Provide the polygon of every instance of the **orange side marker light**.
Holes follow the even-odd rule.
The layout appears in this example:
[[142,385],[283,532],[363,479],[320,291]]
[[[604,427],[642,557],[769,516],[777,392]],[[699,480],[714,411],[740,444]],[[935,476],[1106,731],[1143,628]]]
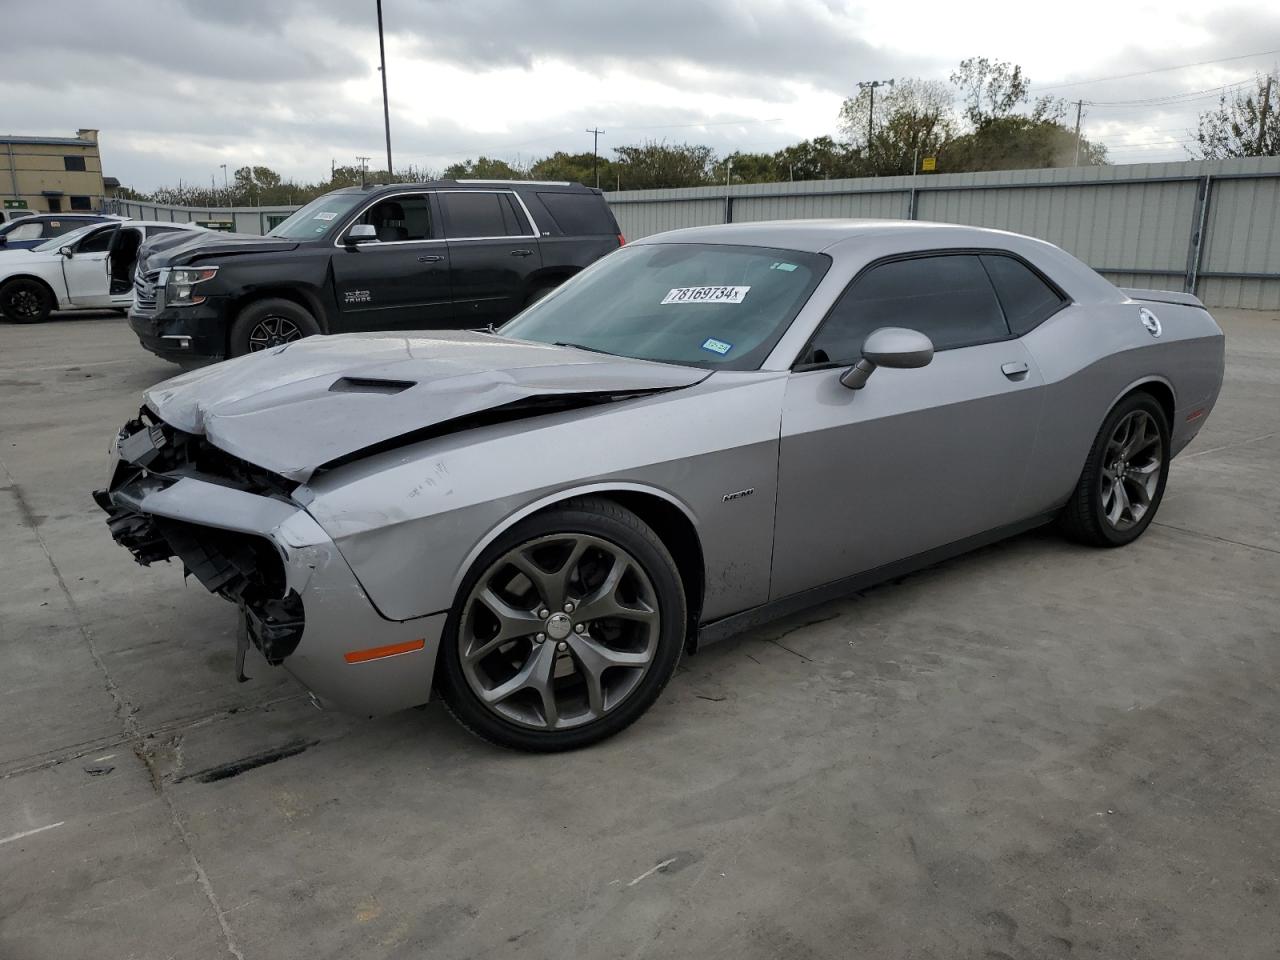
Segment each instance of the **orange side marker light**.
[[360,650],[350,651],[343,655],[347,663],[359,663],[398,655],[423,649],[425,645],[425,639],[419,639],[399,643]]

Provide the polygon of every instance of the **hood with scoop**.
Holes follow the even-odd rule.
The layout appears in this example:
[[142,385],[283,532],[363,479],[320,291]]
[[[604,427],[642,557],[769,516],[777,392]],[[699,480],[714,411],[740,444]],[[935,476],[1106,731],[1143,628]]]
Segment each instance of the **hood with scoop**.
[[224,452],[294,481],[306,482],[319,467],[416,432],[489,411],[563,397],[589,402],[692,386],[709,376],[705,369],[626,358],[465,330],[408,334],[378,333],[313,337],[187,373],[151,388],[145,395],[146,407],[178,430],[199,435]]

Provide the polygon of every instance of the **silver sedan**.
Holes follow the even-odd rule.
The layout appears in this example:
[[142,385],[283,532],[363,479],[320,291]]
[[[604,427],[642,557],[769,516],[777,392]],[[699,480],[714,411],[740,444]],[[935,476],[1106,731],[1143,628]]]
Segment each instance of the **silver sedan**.
[[144,563],[176,556],[206,587],[237,604],[243,624],[239,664],[251,645],[326,701],[368,715],[422,704],[436,690],[461,723],[490,741],[535,751],[580,747],[622,730],[655,702],[682,655],[738,630],[1054,520],[1069,537],[1101,547],[1121,547],[1142,535],[1160,506],[1171,459],[1193,439],[1213,407],[1223,378],[1223,333],[1201,304],[1186,293],[1119,289],[1059,248],[1025,236],[943,224],[822,220],[705,227],[652,236],[606,257],[496,331],[319,336],[187,374],[155,387],[116,440],[108,488],[95,494],[116,539]]

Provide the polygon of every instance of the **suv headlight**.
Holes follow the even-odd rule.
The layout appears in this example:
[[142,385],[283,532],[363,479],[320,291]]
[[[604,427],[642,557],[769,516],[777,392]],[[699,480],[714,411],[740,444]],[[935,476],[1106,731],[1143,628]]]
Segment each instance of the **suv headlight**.
[[171,269],[168,273],[165,285],[165,299],[166,305],[178,306],[200,304],[206,297],[194,295],[194,287],[213,278],[219,269],[216,265],[211,267],[180,267]]

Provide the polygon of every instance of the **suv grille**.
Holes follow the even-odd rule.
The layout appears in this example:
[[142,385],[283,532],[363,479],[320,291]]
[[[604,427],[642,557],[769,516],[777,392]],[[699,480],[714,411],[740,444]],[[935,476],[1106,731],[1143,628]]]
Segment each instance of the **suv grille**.
[[135,309],[142,311],[154,311],[157,304],[157,285],[159,278],[159,271],[140,271],[135,274],[134,294],[135,298]]

